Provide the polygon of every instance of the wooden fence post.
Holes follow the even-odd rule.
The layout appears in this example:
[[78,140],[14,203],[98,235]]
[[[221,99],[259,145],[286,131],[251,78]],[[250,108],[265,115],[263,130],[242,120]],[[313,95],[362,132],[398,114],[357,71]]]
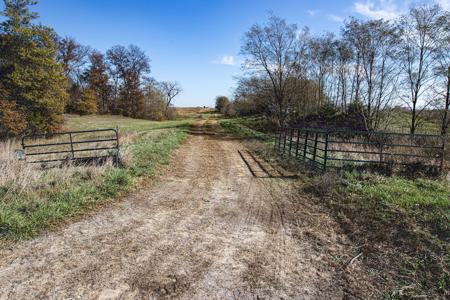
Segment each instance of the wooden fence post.
[[286,150],[287,134],[287,130],[285,127],[283,130],[284,139],[283,142],[283,153],[284,155]]

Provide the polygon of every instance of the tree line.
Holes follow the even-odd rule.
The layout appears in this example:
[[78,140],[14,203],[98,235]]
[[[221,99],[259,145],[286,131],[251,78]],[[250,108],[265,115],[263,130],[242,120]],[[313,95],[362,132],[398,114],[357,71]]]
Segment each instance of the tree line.
[[80,44],[73,37],[61,37],[50,27],[34,23],[39,15],[29,9],[38,2],[33,0],[4,0],[3,21],[0,26],[0,137],[16,136],[25,133],[51,133],[60,129],[63,122],[63,113],[92,114],[118,114],[129,117],[159,120],[175,117],[172,106],[173,100],[183,90],[176,81],[159,82],[150,77],[150,59],[139,47],[132,45],[127,47],[119,45],[111,48],[104,53]]
[[265,115],[279,125],[289,123],[299,123],[311,114],[322,114],[333,113],[339,115],[344,119],[353,119],[363,130],[385,129],[393,115],[392,110],[408,110],[410,118],[409,132],[414,134],[423,121],[425,113],[431,109],[440,111],[442,133],[446,133],[449,125],[450,49],[450,14],[437,5],[418,5],[410,8],[407,14],[401,16],[394,20],[362,20],[351,18],[345,21],[338,36],[329,32],[319,36],[312,35],[307,27],[299,31],[297,25],[287,23],[284,19],[271,15],[265,25],[256,24],[245,33],[241,48],[241,54],[244,58],[243,67],[245,74],[239,81],[234,94],[234,101],[221,108],[232,114],[244,114],[259,113]]

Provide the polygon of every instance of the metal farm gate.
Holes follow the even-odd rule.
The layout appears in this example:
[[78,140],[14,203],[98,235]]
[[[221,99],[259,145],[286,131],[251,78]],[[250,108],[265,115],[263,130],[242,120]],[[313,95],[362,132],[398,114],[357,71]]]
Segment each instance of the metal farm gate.
[[281,153],[293,158],[309,163],[313,168],[324,171],[330,168],[339,168],[349,165],[367,164],[376,165],[400,165],[404,166],[421,165],[441,170],[444,163],[445,139],[442,135],[411,134],[376,132],[349,131],[339,130],[328,130],[309,128],[280,128],[277,132],[275,138],[275,148]]
[[16,151],[19,159],[25,160],[30,163],[39,163],[46,164],[56,162],[62,162],[71,161],[75,163],[101,163],[111,158],[116,166],[120,164],[120,149],[118,129],[98,129],[96,130],[91,130],[75,131],[56,133],[49,135],[42,134],[38,135],[27,135],[23,137],[21,143],[23,149]]

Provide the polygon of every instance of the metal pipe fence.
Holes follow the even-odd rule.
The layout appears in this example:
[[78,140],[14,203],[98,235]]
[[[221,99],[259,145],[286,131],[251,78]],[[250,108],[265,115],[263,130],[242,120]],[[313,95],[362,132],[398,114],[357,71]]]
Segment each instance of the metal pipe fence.
[[277,130],[275,137],[275,146],[278,151],[288,156],[307,163],[316,169],[325,171],[330,168],[341,168],[348,165],[359,165],[363,164],[378,165],[397,165],[401,166],[416,165],[422,165],[442,170],[444,164],[445,138],[439,135],[413,134],[353,131],[345,130],[327,130],[311,128],[290,128],[284,127]]
[[95,162],[112,158],[115,165],[120,165],[120,146],[118,129],[99,129],[95,130],[90,130],[63,132],[53,134],[50,136],[44,134],[36,135],[29,135],[23,136],[21,142],[22,148],[21,159],[25,159],[28,163],[48,163],[68,161]]

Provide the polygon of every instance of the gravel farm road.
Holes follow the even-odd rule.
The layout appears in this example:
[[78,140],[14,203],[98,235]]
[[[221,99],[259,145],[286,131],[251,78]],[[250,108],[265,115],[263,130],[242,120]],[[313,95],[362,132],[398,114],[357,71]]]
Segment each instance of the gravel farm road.
[[172,156],[172,161],[150,185],[73,223],[41,235],[33,240],[22,242],[0,251],[0,299],[363,299],[380,297],[369,279],[369,270],[358,260],[346,267],[346,263],[355,255],[355,247],[331,217],[305,195],[295,192],[298,179],[286,178],[262,178],[251,173],[241,154],[248,149],[243,142],[222,134],[213,120],[198,122],[187,140]]

